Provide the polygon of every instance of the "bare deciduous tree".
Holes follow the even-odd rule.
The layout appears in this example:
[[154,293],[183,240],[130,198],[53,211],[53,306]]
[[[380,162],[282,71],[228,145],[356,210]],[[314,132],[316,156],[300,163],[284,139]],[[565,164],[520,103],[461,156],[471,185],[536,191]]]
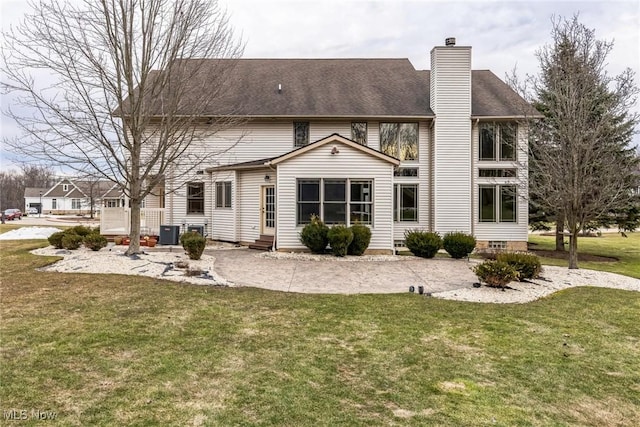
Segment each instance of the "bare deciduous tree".
[[532,129],[530,191],[548,212],[554,212],[570,233],[569,268],[578,268],[578,235],[585,225],[612,209],[625,206],[632,199],[632,175],[637,163],[630,144],[639,116],[630,112],[638,92],[632,71],[628,69],[618,76],[612,77],[606,73],[606,59],[612,48],[612,43],[596,39],[594,31],[579,23],[578,16],[568,20],[558,19],[553,21],[552,44],[543,47],[537,54],[540,64],[540,74],[532,80],[537,108],[545,116]]
[[[16,103],[34,113],[25,115],[25,109],[9,109],[8,113],[29,138],[5,142],[15,151],[31,158],[62,165],[82,173],[89,167],[95,175],[121,184],[130,202],[131,225],[129,254],[139,252],[141,202],[167,175],[189,172],[221,153],[199,146],[215,133],[237,124],[237,116],[230,112],[212,117],[209,112],[211,103],[222,95],[236,58],[241,55],[241,47],[234,39],[225,13],[219,9],[215,0],[85,0],[78,2],[45,0],[32,4],[32,11],[19,26],[4,34],[3,71],[7,80],[2,82],[4,89],[15,93]],[[175,167],[178,161],[190,167]],[[44,73],[35,78],[34,72]]]

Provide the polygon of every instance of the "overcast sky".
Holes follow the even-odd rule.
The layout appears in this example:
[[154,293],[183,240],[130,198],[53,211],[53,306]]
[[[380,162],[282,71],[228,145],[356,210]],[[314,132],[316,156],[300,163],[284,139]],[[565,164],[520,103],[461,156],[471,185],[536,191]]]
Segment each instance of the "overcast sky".
[[[407,1],[401,0],[220,0],[220,4],[229,11],[231,23],[236,33],[245,43],[244,58],[408,58],[416,69],[429,69],[429,52],[433,46],[442,45],[446,37],[456,37],[458,45],[472,46],[472,69],[491,69],[501,79],[516,66],[520,76],[537,73],[536,50],[550,41],[551,16],[570,17],[578,12],[583,24],[596,30],[596,38],[615,41],[614,49],[609,58],[609,72],[616,75],[628,66],[636,72],[636,83],[640,86],[640,0],[578,1],[495,1],[481,0],[456,2],[420,0]],[[0,0],[3,29],[17,22],[27,9],[26,0]],[[2,116],[2,136],[15,135],[14,125]],[[6,153],[2,153],[2,168],[6,167]],[[9,99],[2,97],[3,108]]]

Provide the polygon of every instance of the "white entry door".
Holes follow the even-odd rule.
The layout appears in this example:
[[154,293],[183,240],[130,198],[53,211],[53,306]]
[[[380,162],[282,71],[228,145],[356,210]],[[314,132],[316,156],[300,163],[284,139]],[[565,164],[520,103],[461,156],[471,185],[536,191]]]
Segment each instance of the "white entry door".
[[275,193],[275,187],[271,185],[269,186],[262,186],[261,191],[261,234],[270,235],[275,235],[275,210],[276,206]]

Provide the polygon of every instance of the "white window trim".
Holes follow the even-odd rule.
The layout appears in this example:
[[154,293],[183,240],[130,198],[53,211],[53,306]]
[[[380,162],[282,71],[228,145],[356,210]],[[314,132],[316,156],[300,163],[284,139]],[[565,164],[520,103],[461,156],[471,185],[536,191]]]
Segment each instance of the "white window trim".
[[[319,183],[319,210],[319,217],[324,223],[324,203],[344,203],[346,212],[346,222],[343,224],[348,227],[353,225],[350,218],[351,204],[371,204],[371,219],[370,223],[366,223],[358,222],[359,224],[367,226],[373,229],[375,221],[375,180],[372,178],[296,178],[296,227],[301,228],[309,223],[300,223],[298,207],[300,202],[299,197],[299,181],[318,181]],[[345,180],[345,202],[325,202],[324,189],[324,184],[325,180],[336,181],[341,180]],[[370,182],[371,186],[371,202],[351,201],[351,182]],[[332,223],[326,225],[337,225]]]

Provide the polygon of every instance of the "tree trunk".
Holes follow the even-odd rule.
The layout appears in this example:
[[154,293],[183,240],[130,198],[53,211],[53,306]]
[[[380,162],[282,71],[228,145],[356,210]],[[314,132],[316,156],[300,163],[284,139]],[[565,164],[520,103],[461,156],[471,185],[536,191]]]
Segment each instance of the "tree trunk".
[[576,227],[572,227],[570,237],[569,263],[569,269],[578,269],[578,231]]
[[140,253],[140,200],[131,200],[130,223],[130,232],[129,236],[130,240],[130,244],[128,249],[124,255],[131,255]]
[[556,251],[565,251],[564,242],[564,219],[557,219],[556,224]]

